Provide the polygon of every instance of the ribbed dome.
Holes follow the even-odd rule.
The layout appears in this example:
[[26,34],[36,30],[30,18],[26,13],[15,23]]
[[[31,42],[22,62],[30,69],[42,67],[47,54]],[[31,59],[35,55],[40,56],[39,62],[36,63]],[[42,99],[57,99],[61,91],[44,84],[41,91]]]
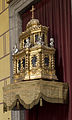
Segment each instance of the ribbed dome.
[[27,24],[26,29],[27,29],[35,25],[40,25],[39,20],[37,19],[31,19]]

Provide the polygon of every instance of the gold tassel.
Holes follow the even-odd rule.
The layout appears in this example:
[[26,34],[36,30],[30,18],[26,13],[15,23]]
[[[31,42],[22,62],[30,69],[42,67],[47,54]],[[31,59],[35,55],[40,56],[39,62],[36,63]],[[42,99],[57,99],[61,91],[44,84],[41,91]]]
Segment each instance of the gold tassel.
[[40,98],[40,106],[42,106],[43,105],[42,100],[42,98]]
[[17,108],[19,111],[19,101],[17,101]]

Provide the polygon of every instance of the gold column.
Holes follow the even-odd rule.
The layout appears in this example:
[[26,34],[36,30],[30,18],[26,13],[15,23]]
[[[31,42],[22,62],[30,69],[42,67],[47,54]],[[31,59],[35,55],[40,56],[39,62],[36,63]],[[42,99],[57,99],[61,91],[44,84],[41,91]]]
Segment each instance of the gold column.
[[43,34],[45,35],[45,43],[48,48],[48,42],[47,37],[47,33]]
[[17,72],[17,61],[16,58],[13,62],[13,66],[14,64],[13,69],[13,74],[16,74]]
[[42,68],[42,52],[43,51],[39,52],[39,60],[40,68]]
[[52,66],[52,70],[54,70],[55,66],[54,54],[52,54],[51,59]]
[[23,72],[23,63],[22,65],[23,61],[22,62],[23,58],[19,59],[21,60],[21,72]]
[[29,74],[30,66],[30,57],[29,52],[29,48],[25,48],[27,49],[26,54],[26,65],[25,78],[28,79],[29,79],[30,75],[29,76],[30,72]]
[[17,73],[19,73],[18,66],[18,62],[19,60],[17,58]]
[[24,38],[22,41],[22,48],[24,48]]
[[31,34],[30,39],[32,45],[34,45],[34,36],[35,35]]
[[52,67],[51,66],[51,53],[49,56],[49,69],[50,71]]
[[35,34],[33,35],[34,39],[34,46],[35,44]]
[[42,51],[42,69],[44,69],[44,53]]
[[21,39],[20,44],[20,49],[23,49],[23,41]]

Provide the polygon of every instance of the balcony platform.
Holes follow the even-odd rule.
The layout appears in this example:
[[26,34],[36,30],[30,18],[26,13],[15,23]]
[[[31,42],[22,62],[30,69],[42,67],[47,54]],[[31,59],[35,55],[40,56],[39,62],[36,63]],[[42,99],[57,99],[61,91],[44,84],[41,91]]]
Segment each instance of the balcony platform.
[[15,83],[8,85],[3,88],[3,96],[4,108],[4,112],[10,110],[12,110],[15,105],[16,107],[16,103],[18,99],[20,103],[24,108],[29,109],[30,109],[40,102],[40,99],[42,99],[48,102],[52,103],[56,103],[67,104],[68,102],[68,84],[66,83],[52,81],[40,80],[31,80],[33,81],[29,80],[31,81],[24,81]]

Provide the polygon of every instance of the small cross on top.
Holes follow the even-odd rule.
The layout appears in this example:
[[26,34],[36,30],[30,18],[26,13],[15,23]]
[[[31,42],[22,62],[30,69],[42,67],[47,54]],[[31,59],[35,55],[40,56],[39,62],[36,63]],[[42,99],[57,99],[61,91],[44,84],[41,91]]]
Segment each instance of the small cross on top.
[[32,7],[32,9],[30,10],[32,13],[32,19],[34,19],[34,13],[35,9],[33,4]]

